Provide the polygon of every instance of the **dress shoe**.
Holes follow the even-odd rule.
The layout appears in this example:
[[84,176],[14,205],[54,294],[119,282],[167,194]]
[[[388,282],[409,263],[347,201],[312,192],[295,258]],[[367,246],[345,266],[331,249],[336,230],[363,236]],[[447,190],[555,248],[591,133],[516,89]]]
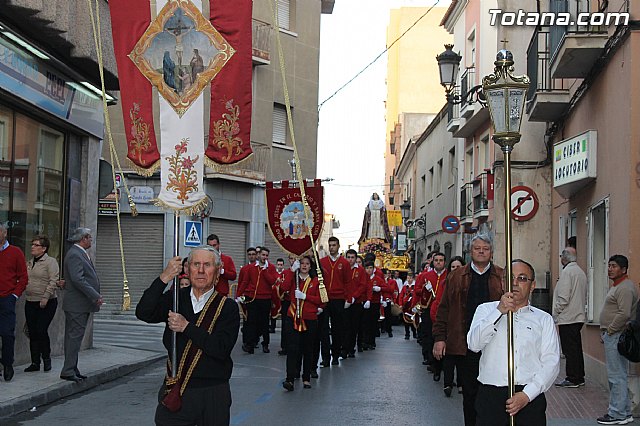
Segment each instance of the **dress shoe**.
[[39,371],[40,369],[40,365],[35,363],[31,363],[28,367],[24,369],[24,372],[32,372]]
[[262,345],[262,349],[263,353],[270,353],[270,349],[269,349],[268,345]]
[[437,382],[440,381],[441,375],[439,372],[434,372],[433,377],[433,381]]
[[64,380],[71,381],[77,383],[81,382],[83,380],[79,377],[74,375],[70,376],[62,376],[61,374],[60,378]]
[[77,370],[76,369],[76,374],[75,374],[78,378],[83,379],[87,379],[87,376],[82,374]]
[[242,346],[242,350],[247,353],[249,354],[253,354],[254,353],[254,349],[251,345],[243,344]]
[[304,381],[303,384],[303,388],[306,389],[310,389],[311,387],[311,386],[310,382],[306,381]]
[[364,350],[364,348],[362,347],[358,347],[357,350],[359,353],[363,352]]
[[393,333],[391,332],[389,332],[388,335],[389,338],[392,338],[393,337]]
[[404,339],[407,340],[411,339],[410,338],[410,336],[409,335],[405,335]]
[[335,357],[334,357],[331,362],[331,365],[339,365],[339,359]]
[[292,391],[294,390],[294,386],[293,381],[287,380],[285,380],[282,385],[283,385],[283,389],[284,388],[288,391]]
[[321,363],[321,367],[329,367],[330,365],[330,361],[326,360],[328,361],[323,360]]
[[278,355],[282,355],[286,356],[287,355],[287,351],[283,350],[279,350],[278,353]]
[[349,352],[347,356],[349,358],[355,358],[355,352]]
[[451,397],[453,387],[451,386],[445,386],[444,388],[444,392],[446,397]]
[[313,378],[317,379],[319,376],[317,372],[317,370],[312,370],[310,374],[310,377]]
[[12,366],[10,365],[5,365],[4,368],[4,380],[8,382],[11,381],[14,375],[14,370]]
[[43,370],[46,372],[50,371],[52,367],[51,360],[50,358],[47,358],[43,359]]

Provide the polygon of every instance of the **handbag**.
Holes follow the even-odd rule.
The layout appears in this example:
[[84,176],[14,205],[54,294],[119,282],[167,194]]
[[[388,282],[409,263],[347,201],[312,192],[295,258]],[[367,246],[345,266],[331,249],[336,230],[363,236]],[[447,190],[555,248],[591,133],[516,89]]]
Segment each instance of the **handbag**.
[[633,321],[627,325],[625,329],[621,332],[617,346],[618,352],[630,361],[635,362],[640,362],[640,340],[637,332],[640,331],[640,324],[635,321]]

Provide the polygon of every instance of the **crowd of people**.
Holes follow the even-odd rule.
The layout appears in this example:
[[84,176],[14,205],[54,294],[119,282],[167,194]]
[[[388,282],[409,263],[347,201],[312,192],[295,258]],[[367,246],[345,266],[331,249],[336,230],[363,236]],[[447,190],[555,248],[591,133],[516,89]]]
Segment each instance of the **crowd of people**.
[[[291,257],[270,263],[268,247],[248,248],[246,264],[237,270],[232,258],[222,253],[218,236],[211,234],[206,245],[193,249],[187,258],[174,257],[137,303],[136,317],[149,323],[166,323],[164,344],[171,354],[175,334],[178,365],[172,366],[170,357],[156,412],[156,424],[228,424],[231,401],[229,382],[233,366],[231,354],[241,330],[243,351],[250,355],[261,346],[264,353],[270,353],[270,335],[276,331],[274,319],[281,317],[281,346],[277,354],[287,358],[283,388],[292,392],[301,377],[303,389],[311,388],[320,368],[338,365],[360,352],[376,350],[376,337],[393,335],[393,325],[398,319],[404,326],[404,339],[415,338],[421,347],[422,361],[435,382],[442,382],[444,396],[449,398],[455,390],[463,396],[464,425],[506,425],[514,415],[518,425],[540,425],[546,422],[546,393],[558,377],[561,348],[566,358],[566,376],[554,385],[561,388],[583,387],[585,378],[580,330],[586,320],[586,275],[576,263],[576,248],[568,246],[561,252],[562,271],[554,291],[551,315],[530,305],[529,300],[536,283],[535,269],[524,259],[512,260],[510,278],[493,262],[492,238],[479,234],[470,241],[470,264],[455,256],[446,263],[445,254],[431,251],[418,274],[406,270],[406,280],[396,272],[377,268],[374,254],[360,255],[353,249],[340,254],[339,239],[330,237],[327,252],[316,267],[314,256]],[[25,313],[32,360],[24,372],[51,371],[51,345],[47,330],[57,309],[57,292],[64,287],[65,295],[62,305],[65,314],[64,363],[60,377],[77,383],[85,378],[78,369],[78,353],[90,315],[103,304],[97,272],[87,252],[93,243],[90,229],[78,228],[73,234],[64,262],[64,280],[60,280],[58,262],[47,254],[51,243],[46,235],[35,235],[31,242],[31,258],[27,262],[21,250],[7,242],[7,227],[0,223],[0,329],[4,381],[12,381],[17,300],[25,293]],[[630,264],[625,256],[615,255],[608,260],[608,275],[612,283],[599,317],[610,389],[609,411],[596,421],[601,424],[626,424],[633,421],[627,383],[628,362],[617,350],[618,337],[635,317],[638,298],[636,286],[626,275]],[[507,371],[507,313],[514,315],[515,355],[515,393],[509,397]],[[177,277],[179,284],[179,311],[173,312],[170,284]],[[506,291],[507,278],[512,281],[511,291]],[[230,282],[238,281],[235,293]]]

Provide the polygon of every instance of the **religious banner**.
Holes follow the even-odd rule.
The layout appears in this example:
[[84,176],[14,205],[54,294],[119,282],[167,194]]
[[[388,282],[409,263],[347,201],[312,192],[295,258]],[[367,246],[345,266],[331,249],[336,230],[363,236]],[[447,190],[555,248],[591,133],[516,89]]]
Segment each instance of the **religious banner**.
[[211,0],[210,14],[212,26],[235,48],[236,52],[213,81],[211,85],[210,116],[209,134],[205,160],[210,167],[215,168],[219,165],[232,165],[245,159],[252,154],[250,140],[252,100],[252,0]]
[[160,165],[159,161],[160,157],[153,124],[153,97],[152,87],[131,60],[128,56],[151,22],[151,12],[149,0],[109,0],[114,49],[118,72],[118,77],[120,88],[120,103],[122,110],[127,148],[127,158],[136,172],[144,176],[151,176]]
[[300,188],[289,188],[289,181],[283,181],[280,188],[275,188],[272,182],[267,182],[266,191],[266,203],[269,228],[275,240],[283,250],[296,256],[300,256],[310,250],[312,246],[309,236],[310,228],[314,241],[317,241],[323,226],[324,219],[323,196],[323,190],[320,180],[316,179],[311,184],[305,183],[305,191],[310,211],[310,217],[308,221],[305,217],[304,207],[301,196]]
[[[121,94],[129,149],[128,156],[138,173],[149,176],[159,167],[161,171],[161,191],[154,203],[173,210],[194,213],[206,204],[203,180],[205,161],[212,166],[218,163],[226,165],[236,163],[251,154],[250,140],[251,108],[251,26],[252,0],[219,1],[213,0],[208,3],[209,10],[203,12],[203,0],[116,0],[110,2],[116,56],[121,77]],[[211,128],[206,132],[204,90],[211,90],[210,118]],[[153,98],[155,92],[157,97],[157,123],[154,123]],[[157,145],[153,126],[160,131]],[[221,28],[219,32],[212,23]],[[210,135],[208,145],[206,134]]]

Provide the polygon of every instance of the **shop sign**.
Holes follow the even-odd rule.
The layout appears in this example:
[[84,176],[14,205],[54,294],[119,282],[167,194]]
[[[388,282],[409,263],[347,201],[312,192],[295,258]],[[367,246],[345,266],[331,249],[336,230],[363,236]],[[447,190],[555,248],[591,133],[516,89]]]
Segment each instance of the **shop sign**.
[[561,195],[568,196],[572,195],[575,191],[597,177],[596,161],[597,153],[597,131],[593,130],[589,130],[579,135],[554,144],[554,187]]
[[150,204],[154,198],[154,193],[153,188],[146,186],[134,186],[130,188],[130,193],[135,204]]
[[68,76],[10,43],[10,42],[0,37],[0,87],[9,92],[62,119],[102,139],[104,134],[104,121],[102,115],[102,101]]

